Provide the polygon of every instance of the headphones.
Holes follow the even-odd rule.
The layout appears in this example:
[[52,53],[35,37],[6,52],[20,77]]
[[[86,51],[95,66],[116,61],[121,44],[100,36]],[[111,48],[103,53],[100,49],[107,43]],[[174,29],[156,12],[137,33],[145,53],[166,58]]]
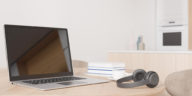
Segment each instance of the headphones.
[[[153,88],[157,86],[159,82],[159,77],[157,73],[153,71],[146,72],[146,71],[142,69],[138,69],[134,71],[133,74],[133,75],[122,78],[116,81],[118,87],[123,88],[131,88],[145,85],[150,88]],[[125,82],[129,81],[132,80],[135,82],[131,83],[122,83]]]

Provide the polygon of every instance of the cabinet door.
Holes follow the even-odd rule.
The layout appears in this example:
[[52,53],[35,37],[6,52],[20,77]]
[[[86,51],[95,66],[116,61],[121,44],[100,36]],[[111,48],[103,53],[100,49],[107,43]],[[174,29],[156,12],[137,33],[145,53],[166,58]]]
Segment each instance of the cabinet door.
[[158,24],[159,26],[174,25],[184,25],[189,23],[187,21],[188,17],[188,0],[157,0],[157,18]]

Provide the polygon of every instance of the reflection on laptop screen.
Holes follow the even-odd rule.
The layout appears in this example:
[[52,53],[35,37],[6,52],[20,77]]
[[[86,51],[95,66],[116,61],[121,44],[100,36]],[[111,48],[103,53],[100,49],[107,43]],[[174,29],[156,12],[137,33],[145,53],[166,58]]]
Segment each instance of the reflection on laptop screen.
[[9,66],[10,74],[12,77],[21,76],[32,75],[47,74],[51,74],[63,72],[71,72],[70,55],[69,47],[68,43],[67,30],[65,29],[48,28],[36,27],[16,26],[5,26],[5,31],[7,47],[8,62]]

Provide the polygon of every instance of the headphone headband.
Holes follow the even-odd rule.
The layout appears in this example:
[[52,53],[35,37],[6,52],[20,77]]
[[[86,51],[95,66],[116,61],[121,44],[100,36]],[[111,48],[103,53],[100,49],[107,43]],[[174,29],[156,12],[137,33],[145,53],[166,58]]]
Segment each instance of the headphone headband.
[[[127,83],[117,82],[117,86],[121,88],[131,88],[140,86],[145,85],[149,82],[145,80],[140,80],[142,81],[138,81],[133,83]],[[125,78],[127,78],[126,76]],[[125,82],[125,81],[124,80],[124,82]]]
[[129,81],[133,79],[133,76],[128,76],[117,80],[118,83],[123,83],[121,82]]

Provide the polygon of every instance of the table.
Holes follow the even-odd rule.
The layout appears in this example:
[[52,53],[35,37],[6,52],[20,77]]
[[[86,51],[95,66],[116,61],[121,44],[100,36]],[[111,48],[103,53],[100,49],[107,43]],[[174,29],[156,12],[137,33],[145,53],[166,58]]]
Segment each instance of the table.
[[107,83],[97,84],[82,86],[67,88],[53,90],[45,91],[41,91],[37,89],[30,88],[13,85],[9,82],[8,77],[8,71],[6,70],[0,70],[0,78],[1,76],[0,83],[0,96],[156,96],[162,93],[165,89],[163,85],[164,84],[159,84],[158,87],[152,89],[145,86],[135,88],[127,89],[119,88],[117,87],[115,82],[113,81],[111,81]]

